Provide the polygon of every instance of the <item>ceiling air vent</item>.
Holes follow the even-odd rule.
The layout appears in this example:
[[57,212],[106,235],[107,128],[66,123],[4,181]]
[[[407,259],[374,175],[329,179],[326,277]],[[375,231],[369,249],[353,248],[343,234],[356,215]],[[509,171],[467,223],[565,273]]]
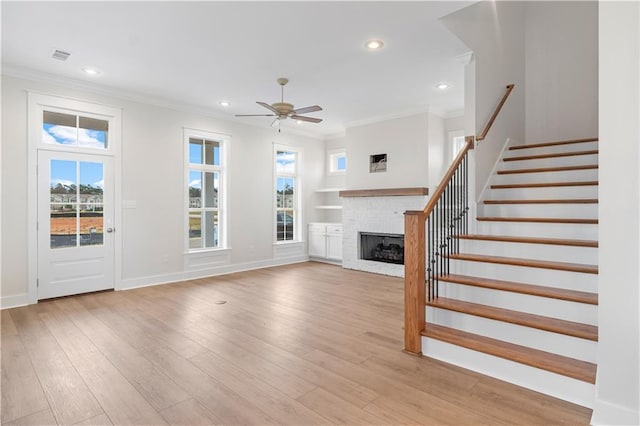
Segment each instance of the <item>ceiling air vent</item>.
[[66,61],[70,55],[70,53],[60,50],[56,49],[52,52],[51,56],[52,58],[63,61]]

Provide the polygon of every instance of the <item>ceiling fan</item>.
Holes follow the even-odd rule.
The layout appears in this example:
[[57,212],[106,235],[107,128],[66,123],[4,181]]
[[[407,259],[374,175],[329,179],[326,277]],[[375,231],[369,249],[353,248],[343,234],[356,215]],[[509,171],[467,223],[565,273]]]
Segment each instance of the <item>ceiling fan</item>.
[[281,101],[271,104],[263,102],[257,101],[258,104],[272,112],[269,114],[239,114],[235,116],[239,117],[258,116],[275,117],[275,118],[271,125],[275,127],[279,125],[281,120],[289,118],[302,121],[314,123],[319,123],[323,120],[319,118],[309,117],[298,115],[313,112],[322,111],[321,107],[317,105],[295,109],[293,104],[284,102],[284,87],[288,82],[288,78],[278,78],[277,82],[281,87]]

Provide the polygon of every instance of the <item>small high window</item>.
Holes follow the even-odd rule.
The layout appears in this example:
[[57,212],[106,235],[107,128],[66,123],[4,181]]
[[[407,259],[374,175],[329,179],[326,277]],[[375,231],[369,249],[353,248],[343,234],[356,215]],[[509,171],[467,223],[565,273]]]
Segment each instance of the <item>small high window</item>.
[[332,150],[328,152],[328,174],[345,174],[347,166],[347,161],[346,152],[343,148],[338,150]]

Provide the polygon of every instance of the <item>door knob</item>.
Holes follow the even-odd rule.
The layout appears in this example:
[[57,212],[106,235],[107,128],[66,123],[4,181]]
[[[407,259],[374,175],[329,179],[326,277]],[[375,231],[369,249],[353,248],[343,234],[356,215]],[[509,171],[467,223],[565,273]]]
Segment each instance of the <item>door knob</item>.
[[107,233],[111,233],[115,231],[115,229],[111,227],[108,227],[106,230]]

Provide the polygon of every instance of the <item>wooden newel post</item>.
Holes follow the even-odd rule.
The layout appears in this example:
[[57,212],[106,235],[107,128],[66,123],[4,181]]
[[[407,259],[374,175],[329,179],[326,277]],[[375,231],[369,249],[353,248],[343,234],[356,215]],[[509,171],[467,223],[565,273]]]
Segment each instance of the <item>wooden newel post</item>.
[[406,211],[404,232],[405,244],[405,274],[404,297],[404,351],[410,354],[418,356],[422,356],[421,332],[424,328],[425,318],[425,277],[426,271],[425,266],[426,260],[425,215],[423,210],[418,211]]

